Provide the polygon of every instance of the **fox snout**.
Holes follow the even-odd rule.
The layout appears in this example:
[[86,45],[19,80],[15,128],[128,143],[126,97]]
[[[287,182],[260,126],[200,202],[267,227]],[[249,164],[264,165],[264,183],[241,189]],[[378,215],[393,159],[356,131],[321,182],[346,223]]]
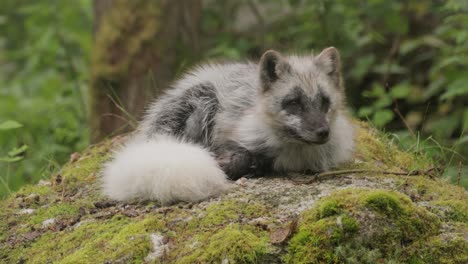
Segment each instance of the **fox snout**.
[[311,144],[324,144],[328,142],[330,133],[328,125],[326,125],[320,127],[316,129],[310,130],[306,132],[301,135],[301,138],[304,143]]
[[310,114],[303,118],[302,122],[301,133],[300,133],[303,139],[306,143],[313,144],[322,144],[326,143],[329,139],[330,134],[330,130],[328,122],[327,122],[324,114],[314,114]]
[[313,144],[324,144],[329,141],[330,135],[330,130],[328,124],[323,124],[317,128],[318,127],[308,127],[308,129],[300,128],[302,129],[287,127],[286,131],[289,137],[295,139],[295,140],[303,143],[312,145]]
[[314,131],[315,135],[316,133],[317,143],[322,144],[327,142],[329,138],[330,131],[328,126],[323,126]]

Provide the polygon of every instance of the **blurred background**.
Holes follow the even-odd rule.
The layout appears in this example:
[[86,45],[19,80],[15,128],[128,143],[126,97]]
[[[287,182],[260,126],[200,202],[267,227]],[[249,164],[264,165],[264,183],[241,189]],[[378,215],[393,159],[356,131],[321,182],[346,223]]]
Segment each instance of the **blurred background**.
[[444,177],[468,188],[468,0],[433,1],[339,0],[281,0],[277,1],[255,0],[201,0],[181,1],[147,0],[77,0],[73,1],[49,0],[1,0],[0,7],[0,198],[27,183],[34,183],[55,173],[71,155],[104,138],[133,129],[140,118],[147,102],[159,95],[173,79],[198,62],[211,59],[232,60],[257,60],[264,51],[272,48],[283,52],[306,53],[317,52],[326,47],[335,45],[341,52],[349,107],[355,117],[361,119],[386,132],[388,137],[407,151],[428,155],[445,168]]

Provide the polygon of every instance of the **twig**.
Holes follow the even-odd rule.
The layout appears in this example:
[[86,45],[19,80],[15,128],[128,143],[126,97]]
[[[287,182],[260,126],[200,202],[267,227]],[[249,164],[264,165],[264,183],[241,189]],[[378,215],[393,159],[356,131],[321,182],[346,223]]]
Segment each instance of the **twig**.
[[122,116],[116,114],[110,113],[106,113],[101,116],[103,117],[115,117],[125,122],[130,125],[134,130],[137,126],[135,123],[130,120],[129,120]]
[[414,132],[411,128],[406,121],[404,117],[401,113],[398,108],[398,105],[395,99],[394,102],[395,104],[394,111],[399,117],[406,127],[413,137],[416,138],[416,134]]
[[393,171],[378,170],[366,169],[358,169],[340,170],[323,172],[313,175],[315,176],[313,179],[305,181],[295,181],[296,183],[301,184],[309,184],[322,179],[320,178],[325,178],[333,176],[345,175],[349,174],[368,173],[382,174],[389,175],[394,175],[413,176],[426,175],[435,170],[437,168],[433,167],[432,168],[425,170],[416,170],[407,172]]
[[461,179],[462,166],[462,162],[460,159],[459,163],[459,167],[457,179],[457,185],[461,186],[460,185]]

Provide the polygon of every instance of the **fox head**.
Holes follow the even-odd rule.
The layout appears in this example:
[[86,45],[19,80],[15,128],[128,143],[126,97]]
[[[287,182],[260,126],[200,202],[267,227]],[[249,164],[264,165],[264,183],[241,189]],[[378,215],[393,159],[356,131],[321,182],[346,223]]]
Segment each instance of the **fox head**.
[[324,144],[329,140],[331,132],[330,127],[335,118],[336,111],[341,108],[344,95],[344,90],[342,81],[340,56],[338,50],[333,47],[329,47],[316,56],[283,56],[278,52],[271,50],[264,53],[260,60],[259,66],[261,89],[261,107],[269,124],[283,141],[308,144]]

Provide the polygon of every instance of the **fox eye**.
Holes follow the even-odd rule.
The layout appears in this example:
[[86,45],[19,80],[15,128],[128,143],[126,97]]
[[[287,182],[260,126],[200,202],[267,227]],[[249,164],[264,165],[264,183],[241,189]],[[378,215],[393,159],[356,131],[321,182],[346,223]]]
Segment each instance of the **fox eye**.
[[325,96],[322,96],[321,105],[321,110],[326,113],[326,111],[327,113],[330,107],[330,101],[329,97]]
[[300,99],[298,98],[294,99],[293,99],[287,102],[287,105],[291,106],[300,105]]
[[301,98],[296,98],[288,100],[287,100],[284,105],[284,108],[288,110],[288,111],[292,113],[296,113],[302,111],[302,105],[300,99]]

